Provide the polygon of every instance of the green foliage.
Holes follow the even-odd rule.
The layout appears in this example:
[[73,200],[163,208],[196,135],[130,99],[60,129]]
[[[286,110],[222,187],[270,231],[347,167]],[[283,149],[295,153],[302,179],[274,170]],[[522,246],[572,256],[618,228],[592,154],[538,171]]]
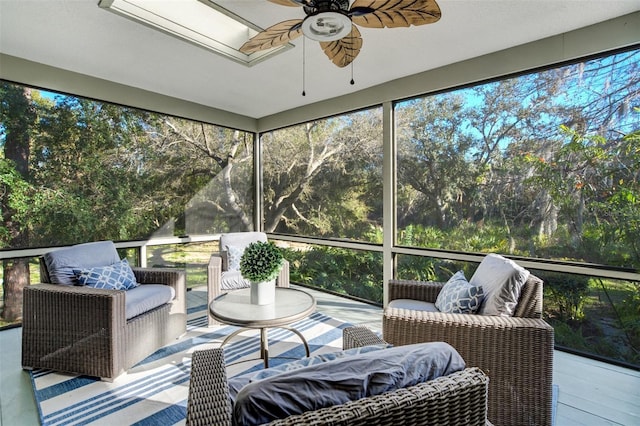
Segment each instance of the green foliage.
[[[19,154],[23,165],[13,164],[23,182],[32,189],[27,193],[13,177],[2,201],[2,215],[8,214],[9,200],[15,208],[0,226],[0,244],[20,247],[20,242],[9,243],[6,223],[24,228],[31,246],[57,245],[104,239],[121,240],[146,238],[159,231],[163,234],[205,233],[248,228],[246,216],[251,216],[253,198],[252,183],[252,135],[247,138],[246,133],[102,102],[68,96],[58,96],[55,101],[42,98],[36,90],[4,82],[0,87],[0,111],[3,120],[0,126],[0,145],[7,151],[10,140],[13,155]],[[10,175],[3,164],[3,179],[6,185]],[[215,180],[216,175],[225,172],[225,179]],[[20,117],[30,117],[27,127]]]
[[608,138],[600,134],[585,134],[566,126],[561,126],[560,133],[565,139],[564,143],[558,146],[553,158],[549,160],[532,156],[526,157],[536,170],[528,181],[545,189],[549,193],[567,224],[564,228],[565,235],[561,234],[562,228],[549,241],[549,245],[556,245],[546,254],[573,253],[577,260],[621,266],[636,267],[640,264],[640,185],[636,171],[640,168],[640,130],[635,130],[617,138]]
[[[594,215],[599,218],[596,225],[601,234],[601,241],[605,247],[606,259],[609,264],[640,266],[640,181],[636,172],[640,169],[640,130],[625,135],[610,155],[615,162],[608,165],[605,175],[613,184],[599,190],[603,192],[592,205]],[[607,140],[599,140],[600,144],[607,144]],[[624,164],[624,167],[620,167],[620,163]]]
[[451,260],[418,256],[409,256],[403,255],[399,257],[397,270],[396,274],[398,279],[425,281],[445,282],[456,272],[462,270],[468,279],[471,277],[477,265],[470,263]]
[[[554,278],[556,283],[563,281],[566,286],[572,286],[573,276],[569,274],[557,274],[533,271],[550,282],[545,282],[545,317],[555,330],[555,340],[557,345],[587,352],[637,365],[640,363],[640,336],[638,332],[638,321],[640,314],[638,291],[640,283],[593,278],[589,279],[589,286],[578,298],[574,292],[574,299],[567,298],[559,300],[547,291],[553,286]],[[582,313],[571,318],[559,310],[562,303],[570,308],[565,308],[564,312],[569,312],[571,307],[577,300],[579,305],[578,311]],[[588,279],[582,276],[582,284]]]
[[599,321],[601,327],[606,331],[603,338],[615,352],[615,358],[629,360],[634,363],[640,363],[640,282],[629,282],[599,279],[594,280],[597,284],[594,290],[595,296],[600,303],[594,305],[593,311],[588,313],[588,321]]
[[620,317],[620,321],[623,328],[629,339],[629,345],[632,351],[635,355],[635,359],[640,363],[640,283],[636,282],[628,283],[628,290],[622,302],[616,305]]
[[[18,226],[24,229],[28,226],[28,219],[34,192],[30,184],[18,173],[14,166],[12,161],[0,158],[0,192],[3,196],[0,200],[0,217],[5,218],[9,218],[8,213],[11,212],[10,218],[13,226]],[[3,220],[0,226],[0,244],[4,245],[9,243],[11,238],[11,229],[9,229],[10,224]]]
[[442,248],[448,237],[448,232],[445,231],[432,226],[425,226],[421,224],[412,224],[399,231],[399,245],[410,246],[414,246],[434,248]]
[[553,321],[552,319],[551,324],[554,328],[554,340],[556,345],[586,352],[591,351],[593,342],[590,342],[588,338],[586,338],[581,327],[573,328],[567,323],[559,321]]
[[474,252],[493,252],[508,253],[508,240],[506,237],[507,232],[501,224],[484,223],[481,227],[474,223],[462,222],[458,227],[446,230],[420,225],[410,225],[399,231],[399,245],[446,249],[459,251]]
[[382,280],[381,257],[379,253],[321,246],[315,246],[307,250],[287,250],[286,257],[291,265],[291,281],[316,286],[328,290],[357,297],[377,303],[382,303]]
[[585,315],[584,308],[589,290],[589,277],[585,276],[562,273],[557,273],[545,271],[533,271],[533,273],[544,281],[545,300],[560,320],[565,321],[572,320],[572,321],[584,319]]
[[427,281],[439,281],[436,271],[436,260],[418,256],[402,256],[398,263],[397,279],[401,279]]
[[284,258],[282,252],[274,243],[270,242],[255,242],[246,247],[241,258],[240,265],[240,271],[243,277],[251,282],[256,283],[274,280],[278,275],[282,267]]

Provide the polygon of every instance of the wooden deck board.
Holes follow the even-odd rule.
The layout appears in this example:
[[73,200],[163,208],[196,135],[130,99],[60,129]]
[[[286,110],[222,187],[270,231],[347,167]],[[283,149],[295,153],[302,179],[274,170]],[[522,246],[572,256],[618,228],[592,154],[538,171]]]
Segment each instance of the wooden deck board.
[[[612,424],[629,425],[640,425],[640,372],[557,351],[554,354],[554,383],[559,386],[559,406],[571,407],[572,410],[559,410],[560,415],[557,424],[561,425],[570,420],[581,419],[582,424],[608,424],[605,420]],[[569,419],[565,417],[565,412],[571,412]],[[591,415],[591,421],[584,420]]]
[[603,417],[592,414],[571,406],[559,403],[555,421],[555,426],[619,426],[620,424],[612,421]]
[[632,380],[622,374],[611,373],[605,376],[594,374],[589,374],[588,370],[574,368],[570,370],[554,365],[554,369],[557,373],[554,376],[554,383],[562,384],[561,393],[586,400],[590,400],[596,398],[593,402],[600,403],[604,403],[610,401],[616,401],[620,409],[625,408],[629,411],[634,412],[640,410],[640,397],[637,392],[640,383],[639,379]]

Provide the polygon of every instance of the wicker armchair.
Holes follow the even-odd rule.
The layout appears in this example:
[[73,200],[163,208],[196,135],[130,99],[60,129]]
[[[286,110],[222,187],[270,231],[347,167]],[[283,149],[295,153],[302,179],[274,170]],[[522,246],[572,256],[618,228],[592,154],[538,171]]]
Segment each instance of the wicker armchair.
[[[267,242],[267,235],[262,232],[240,232],[234,233],[222,234],[220,240],[220,251],[211,255],[208,265],[207,280],[208,304],[222,293],[233,290],[230,288],[226,288],[223,284],[223,276],[229,272],[229,263],[228,254],[225,248],[228,245],[236,245],[243,248],[252,242],[259,241]],[[289,263],[285,260],[282,268],[276,280],[276,285],[280,287],[289,287]],[[208,326],[221,324],[208,314]],[[241,286],[236,288],[243,288]]]
[[[383,338],[394,346],[433,341],[444,341],[456,348],[468,366],[480,367],[489,377],[488,419],[496,425],[552,425],[552,375],[554,340],[554,329],[541,318],[542,312],[543,282],[531,274],[523,288],[513,317],[439,313],[386,307],[383,317]],[[444,283],[397,280],[390,280],[389,285],[389,300],[406,299],[434,302]]]
[[151,284],[165,284],[175,289],[175,298],[170,302],[128,320],[125,317],[125,290],[107,290],[81,286],[50,284],[49,276],[45,262],[41,259],[40,266],[42,283],[26,287],[23,291],[22,366],[26,369],[40,368],[98,377],[109,382],[146,357],[186,332],[186,283],[184,271],[162,268],[132,268],[137,281],[140,285]]
[[[329,425],[340,426],[365,425],[369,426],[406,425],[491,425],[487,420],[487,395],[488,377],[478,368],[468,368],[461,371],[407,388],[400,389],[383,394],[274,421],[268,424],[272,426]],[[231,425],[231,413],[223,351],[220,348],[194,352],[192,361],[186,424],[190,426],[221,425]],[[364,327],[352,327],[344,330],[343,339],[345,349],[371,344],[384,343],[380,338]]]

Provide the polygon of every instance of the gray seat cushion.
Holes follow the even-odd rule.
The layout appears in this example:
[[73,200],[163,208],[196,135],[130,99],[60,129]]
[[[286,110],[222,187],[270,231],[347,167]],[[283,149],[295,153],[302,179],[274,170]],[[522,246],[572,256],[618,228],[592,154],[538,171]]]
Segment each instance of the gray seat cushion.
[[464,361],[454,348],[442,341],[396,347],[344,357],[291,371],[285,371],[279,374],[249,383],[239,391],[233,403],[233,425],[251,425],[267,423],[273,420],[320,409],[410,386],[461,370],[465,368]]
[[159,284],[144,284],[125,292],[125,303],[126,319],[130,319],[167,303],[174,299],[175,295],[175,291],[171,286]]
[[388,308],[404,309],[411,310],[425,311],[430,312],[439,312],[438,308],[435,305],[435,303],[411,299],[395,299],[388,303]]
[[51,283],[55,284],[70,285],[79,285],[74,270],[86,269],[96,267],[111,265],[120,261],[120,259],[114,244],[112,241],[101,241],[75,245],[71,247],[63,248],[52,251],[43,255]]

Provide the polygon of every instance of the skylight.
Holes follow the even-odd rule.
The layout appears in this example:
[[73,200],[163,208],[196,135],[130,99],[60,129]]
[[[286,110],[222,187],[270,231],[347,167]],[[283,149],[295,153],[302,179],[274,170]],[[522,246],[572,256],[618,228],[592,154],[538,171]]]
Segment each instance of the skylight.
[[216,4],[210,0],[100,0],[98,5],[117,14],[147,25],[241,63],[250,66],[271,56],[294,46],[289,44],[275,48],[250,54],[241,53],[238,49],[248,40],[262,30],[262,29]]

